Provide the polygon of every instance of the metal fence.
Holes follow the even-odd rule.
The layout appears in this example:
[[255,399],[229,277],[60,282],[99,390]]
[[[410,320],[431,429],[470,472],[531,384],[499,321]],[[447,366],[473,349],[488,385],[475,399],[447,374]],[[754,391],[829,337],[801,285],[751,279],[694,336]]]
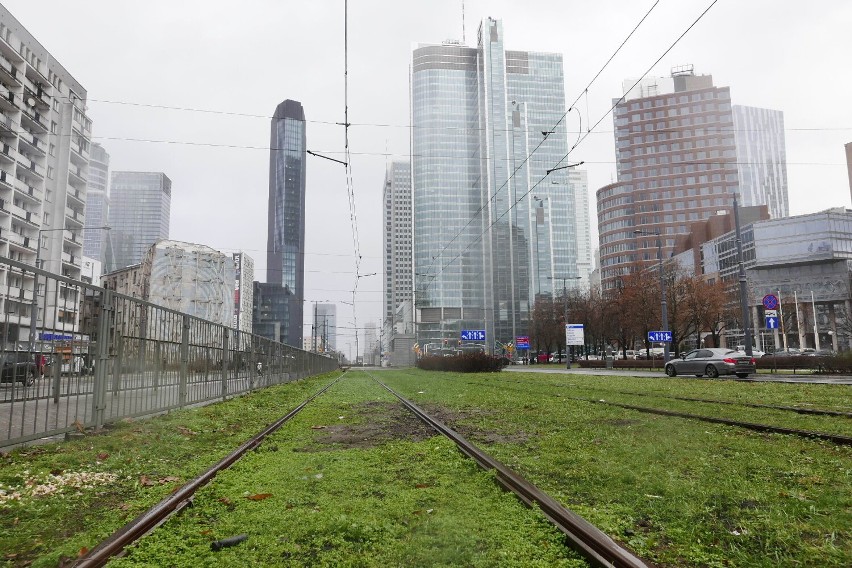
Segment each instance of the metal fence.
[[[82,282],[52,273],[0,256],[0,340],[0,447],[103,425],[124,418],[155,414],[173,409],[220,400],[268,386],[334,370],[339,366],[335,359],[305,351]],[[33,300],[32,289],[39,291]]]

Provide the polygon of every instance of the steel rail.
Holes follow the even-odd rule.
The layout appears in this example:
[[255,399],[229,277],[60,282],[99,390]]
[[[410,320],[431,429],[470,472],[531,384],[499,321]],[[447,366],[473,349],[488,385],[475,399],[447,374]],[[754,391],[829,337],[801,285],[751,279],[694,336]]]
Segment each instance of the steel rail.
[[[701,398],[683,397],[654,393],[644,393],[628,391],[622,391],[579,386],[568,383],[550,383],[556,386],[573,386],[582,390],[601,391],[609,393],[636,396],[651,397],[685,401],[740,406],[787,411],[803,414],[832,416],[852,418],[852,412],[847,412],[813,408],[803,408],[791,406],[770,405],[764,404]],[[516,380],[503,379],[517,384],[521,384],[521,382]],[[801,384],[792,382],[784,384]]]
[[[634,410],[641,412],[696,420],[733,426],[761,432],[785,434],[806,438],[825,440],[840,445],[852,445],[852,437],[843,435],[775,426],[734,420],[661,409],[631,405],[598,399],[589,399],[581,397],[575,397],[556,394],[551,394],[550,396],[592,403],[609,405]],[[615,394],[636,394],[643,397],[640,393],[624,393],[617,391],[606,391]],[[482,386],[491,386],[484,383],[467,383]],[[675,397],[661,397],[665,398],[677,398]]]
[[111,535],[74,564],[75,567],[86,568],[103,566],[112,557],[118,554],[127,546],[165,522],[168,518],[188,505],[196,492],[212,480],[219,472],[229,468],[247,452],[255,448],[268,436],[276,431],[312,401],[325,392],[344,377],[346,373],[343,373],[333,381],[311,396],[287,414],[250,439],[199,476],[184,485],[176,491],[138,516]]
[[702,421],[744,428],[760,432],[774,433],[799,436],[800,437],[824,440],[840,445],[852,446],[852,437],[842,435],[813,431],[795,429],[733,420],[647,407],[638,406],[602,400],[589,399],[578,397],[564,397],[569,399],[598,404],[603,404],[633,410],[640,412]]
[[553,498],[497,460],[468,441],[462,436],[403,397],[371,374],[366,373],[375,381],[393,395],[407,408],[425,423],[454,442],[463,453],[471,458],[484,470],[495,470],[497,482],[506,489],[514,493],[528,506],[537,505],[548,519],[556,525],[565,535],[570,546],[583,556],[593,565],[599,567],[634,568],[649,568],[647,564],[611,539],[608,535],[575,513],[566,508]]

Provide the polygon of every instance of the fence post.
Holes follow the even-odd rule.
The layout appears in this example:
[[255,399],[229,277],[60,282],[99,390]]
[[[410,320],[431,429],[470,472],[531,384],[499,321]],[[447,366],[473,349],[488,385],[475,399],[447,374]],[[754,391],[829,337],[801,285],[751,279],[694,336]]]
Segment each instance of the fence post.
[[[53,377],[53,383],[52,387],[54,404],[58,404],[60,399],[61,379],[62,356],[58,353],[53,354],[54,361],[53,370],[54,368]],[[73,360],[73,352],[72,354],[72,362]]]
[[179,406],[182,407],[186,404],[187,395],[187,391],[189,352],[189,342],[190,320],[188,314],[182,314],[182,332],[180,352],[181,362],[180,366],[179,389]]
[[229,328],[225,327],[223,329],[221,366],[221,395],[223,400],[225,400],[227,395],[228,366],[229,350]]
[[153,379],[153,390],[157,391],[159,387],[162,362],[161,357],[161,344],[159,340],[156,340],[154,344],[154,361],[153,366],[154,370]]
[[104,290],[102,294],[100,309],[98,314],[97,349],[93,391],[93,416],[96,428],[102,427],[105,421],[106,398],[109,354],[110,333],[112,325],[112,316],[114,309],[112,302],[112,291]]
[[117,396],[120,389],[121,376],[123,361],[124,347],[125,339],[120,330],[116,335],[116,344],[117,342],[115,358],[113,366],[113,381],[112,388],[113,396]]

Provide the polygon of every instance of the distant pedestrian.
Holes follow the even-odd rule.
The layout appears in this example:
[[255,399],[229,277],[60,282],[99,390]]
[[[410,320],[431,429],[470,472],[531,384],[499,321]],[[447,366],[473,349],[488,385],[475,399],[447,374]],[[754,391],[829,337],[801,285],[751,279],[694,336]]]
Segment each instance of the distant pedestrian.
[[262,375],[262,362],[258,361],[256,365],[256,367],[257,375],[260,376]]

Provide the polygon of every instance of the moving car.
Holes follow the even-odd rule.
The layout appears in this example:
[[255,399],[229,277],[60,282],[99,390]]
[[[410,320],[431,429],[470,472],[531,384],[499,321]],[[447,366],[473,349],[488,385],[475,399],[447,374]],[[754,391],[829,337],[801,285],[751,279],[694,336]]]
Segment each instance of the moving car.
[[754,357],[750,357],[743,353],[723,348],[704,348],[691,351],[681,356],[681,360],[675,359],[666,364],[665,371],[668,376],[673,377],[679,374],[686,375],[691,374],[697,377],[707,376],[713,378],[722,375],[735,375],[740,378],[744,378],[756,372],[756,365]]
[[28,386],[33,384],[37,374],[37,370],[34,355],[28,352],[5,352],[0,355],[0,382],[6,383],[19,382]]

